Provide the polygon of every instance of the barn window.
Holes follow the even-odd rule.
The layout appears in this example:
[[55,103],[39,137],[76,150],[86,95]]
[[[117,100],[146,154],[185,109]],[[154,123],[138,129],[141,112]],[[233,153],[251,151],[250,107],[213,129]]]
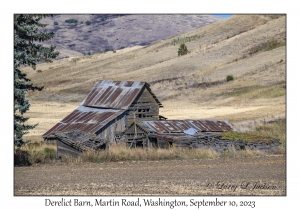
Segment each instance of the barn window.
[[138,109],[138,112],[149,112],[151,110],[149,109]]

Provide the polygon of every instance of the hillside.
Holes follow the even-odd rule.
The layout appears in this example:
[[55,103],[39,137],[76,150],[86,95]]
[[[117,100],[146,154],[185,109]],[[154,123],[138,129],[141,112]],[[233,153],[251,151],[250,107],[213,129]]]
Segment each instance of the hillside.
[[171,36],[178,35],[217,21],[222,19],[211,15],[145,15],[120,15],[116,14],[112,15],[103,14],[93,15],[79,14],[81,15],[69,14],[62,15],[56,15],[50,18],[44,19],[43,22],[49,25],[44,30],[55,32],[55,38],[45,43],[55,45],[62,53],[62,57],[66,55],[71,56],[75,56],[64,51],[66,49],[82,53],[86,55],[112,50],[116,50],[139,45],[144,46]]
[[[28,68],[24,69],[35,85],[42,85],[46,88],[41,92],[32,92],[28,94],[32,106],[28,115],[31,119],[29,123],[39,122],[39,126],[29,134],[39,136],[69,113],[75,109],[98,80],[131,80],[144,81],[150,83],[152,89],[164,106],[159,113],[170,119],[206,118],[211,119],[229,120],[240,130],[252,129],[256,125],[262,122],[270,121],[285,117],[286,103],[286,17],[273,15],[235,15],[228,19],[224,19],[198,29],[154,43],[148,46],[142,46],[123,49],[115,52],[99,53],[94,55],[57,60],[50,64],[39,64],[36,72]],[[177,51],[181,42],[185,42],[190,53],[186,55],[178,57]],[[231,74],[235,80],[227,82],[225,77]]]

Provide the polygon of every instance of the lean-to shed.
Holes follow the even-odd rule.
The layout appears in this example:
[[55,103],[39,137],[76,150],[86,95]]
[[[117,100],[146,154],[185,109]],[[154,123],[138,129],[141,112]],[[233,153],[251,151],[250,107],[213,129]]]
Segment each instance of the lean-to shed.
[[[126,136],[126,141],[127,145],[132,146],[138,145],[149,146],[158,146],[164,148],[174,144],[179,147],[187,147],[191,145],[193,141],[199,138],[205,137],[206,138],[217,136],[216,134],[228,131],[234,131],[234,130],[228,121],[212,120],[162,120],[158,121],[143,121],[135,125],[134,124],[125,132]],[[133,131],[134,129],[135,135],[132,135]]]

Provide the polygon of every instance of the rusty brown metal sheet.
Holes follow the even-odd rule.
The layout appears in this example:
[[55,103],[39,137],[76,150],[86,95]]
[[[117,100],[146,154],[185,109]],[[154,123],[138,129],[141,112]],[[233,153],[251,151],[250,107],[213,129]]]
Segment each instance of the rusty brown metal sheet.
[[97,82],[93,88],[80,105],[83,106],[103,108],[126,109],[131,105],[134,100],[138,95],[146,83],[144,82],[122,81],[106,81],[102,80]]
[[148,127],[148,129],[156,133],[182,133],[190,128],[193,128],[199,132],[217,132],[232,131],[234,130],[228,121],[212,120],[165,120],[163,121],[143,121],[142,123]]
[[108,123],[115,119],[116,118],[120,115],[125,113],[125,110],[102,109],[86,107],[80,106],[61,121],[54,126],[43,135],[43,137],[46,137],[50,135],[55,133],[68,131],[75,130],[79,130],[88,133],[93,134],[99,130]]

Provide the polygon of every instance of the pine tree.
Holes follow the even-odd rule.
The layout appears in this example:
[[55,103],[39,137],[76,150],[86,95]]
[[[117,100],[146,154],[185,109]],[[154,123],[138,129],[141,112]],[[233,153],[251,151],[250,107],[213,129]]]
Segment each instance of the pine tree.
[[188,52],[189,54],[189,52],[185,44],[183,43],[182,43],[179,48],[178,51],[178,56],[186,55]]
[[52,15],[19,14],[15,14],[14,17],[14,145],[19,146],[25,143],[23,140],[23,135],[29,132],[27,130],[33,129],[38,124],[32,125],[27,125],[23,124],[29,119],[23,116],[24,113],[29,110],[30,104],[26,97],[26,93],[29,91],[35,91],[33,90],[41,91],[44,87],[39,87],[32,84],[30,79],[28,79],[26,74],[21,72],[20,69],[21,66],[31,66],[35,71],[37,63],[42,61],[49,62],[54,58],[58,56],[59,52],[55,51],[55,46],[45,47],[39,43],[54,38],[54,33],[40,32],[38,28],[43,28],[47,25],[39,22],[42,18],[44,18]]

